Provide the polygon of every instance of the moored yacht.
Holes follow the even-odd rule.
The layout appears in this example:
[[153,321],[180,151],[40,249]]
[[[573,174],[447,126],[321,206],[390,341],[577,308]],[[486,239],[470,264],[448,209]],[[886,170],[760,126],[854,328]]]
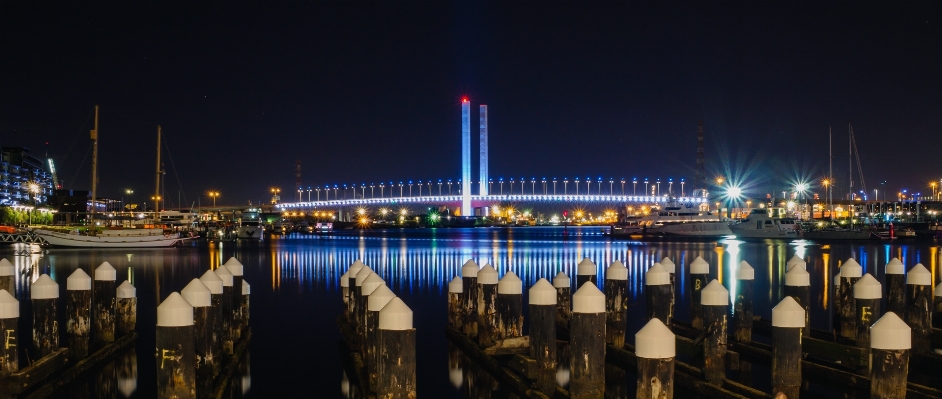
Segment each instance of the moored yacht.
[[251,208],[241,212],[237,217],[236,221],[238,226],[236,230],[237,238],[244,239],[262,239],[264,234],[264,228],[259,214],[260,210],[255,208]]
[[794,219],[788,218],[775,217],[775,213],[780,213],[780,209],[774,208],[769,209],[763,208],[753,209],[749,215],[739,223],[730,225],[730,229],[737,238],[776,238],[789,239],[801,237],[801,231],[798,225]]
[[704,202],[681,202],[673,198],[654,212],[640,219],[636,225],[626,226],[621,234],[633,234],[702,237],[720,237],[732,234],[727,221],[719,214],[707,210],[708,205]]

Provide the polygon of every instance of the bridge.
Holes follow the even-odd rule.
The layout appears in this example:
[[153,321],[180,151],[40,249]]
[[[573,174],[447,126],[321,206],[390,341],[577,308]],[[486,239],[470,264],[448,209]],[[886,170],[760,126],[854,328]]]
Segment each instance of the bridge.
[[[670,200],[669,195],[650,196],[599,194],[574,194],[564,195],[542,194],[513,194],[511,195],[471,195],[471,201],[474,208],[488,207],[505,203],[517,203],[521,202],[543,204],[589,204],[614,205],[635,204],[639,205],[664,203]],[[453,205],[462,204],[463,195],[434,195],[430,196],[402,196],[370,198],[336,199],[280,203],[274,206],[280,210],[303,210],[323,208],[367,207],[416,204]],[[683,203],[699,204],[708,202],[708,198],[700,197],[679,197],[674,200]]]

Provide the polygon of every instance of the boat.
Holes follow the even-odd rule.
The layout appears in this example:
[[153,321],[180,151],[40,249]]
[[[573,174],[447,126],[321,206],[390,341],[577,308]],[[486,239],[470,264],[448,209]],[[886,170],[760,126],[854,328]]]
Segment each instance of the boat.
[[670,236],[705,237],[719,237],[732,235],[728,222],[719,215],[700,208],[700,204],[688,203],[681,203],[672,198],[659,210],[643,217],[635,223],[624,226],[619,233],[613,233],[613,235],[633,235]]
[[237,216],[236,223],[236,236],[240,239],[262,239],[264,235],[264,227],[260,215],[260,210],[255,208],[249,208],[251,209],[244,210]]
[[801,229],[794,219],[788,218],[774,217],[775,214],[780,213],[780,209],[776,208],[758,208],[751,211],[749,215],[739,223],[733,224],[729,226],[733,234],[740,238],[763,238],[794,239],[802,237]]

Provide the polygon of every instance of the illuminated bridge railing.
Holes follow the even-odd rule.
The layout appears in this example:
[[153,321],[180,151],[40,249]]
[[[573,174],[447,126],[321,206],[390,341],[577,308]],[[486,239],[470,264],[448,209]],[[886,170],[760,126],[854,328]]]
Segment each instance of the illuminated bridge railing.
[[[471,199],[473,203],[536,202],[551,203],[625,203],[652,204],[669,202],[669,196],[598,195],[566,195],[515,194],[511,195],[472,195]],[[419,196],[343,199],[282,203],[275,205],[281,209],[299,209],[329,207],[360,206],[396,204],[419,204],[460,203],[463,197],[459,195],[448,195],[444,196]],[[707,202],[708,198],[696,197],[681,197],[675,198],[676,202],[697,204]]]

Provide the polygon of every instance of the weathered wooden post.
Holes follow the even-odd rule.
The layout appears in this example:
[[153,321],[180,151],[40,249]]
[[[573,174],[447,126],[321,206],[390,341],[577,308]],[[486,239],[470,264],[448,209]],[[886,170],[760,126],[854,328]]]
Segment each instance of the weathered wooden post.
[[636,399],[673,399],[674,379],[675,335],[658,318],[652,318],[635,336],[635,343],[637,359],[637,382]]
[[361,284],[361,298],[360,302],[363,308],[363,317],[359,322],[357,327],[359,348],[358,349],[362,358],[365,360],[368,354],[368,349],[369,343],[367,339],[368,333],[368,326],[369,306],[368,308],[369,297],[378,287],[386,285],[385,281],[376,273],[371,273]]
[[192,306],[194,319],[192,338],[194,342],[197,397],[206,398],[212,397],[214,381],[213,376],[217,359],[214,352],[215,346],[212,341],[214,324],[211,302],[211,291],[198,279],[194,278],[179,294]]
[[571,279],[564,273],[561,270],[553,279],[552,284],[556,290],[557,294],[556,305],[556,323],[568,327],[571,316]]
[[577,291],[585,282],[592,282],[594,286],[597,282],[597,265],[586,256],[577,266],[576,287]]
[[137,307],[136,288],[126,280],[116,289],[116,335],[121,336],[127,335],[136,329],[136,313]]
[[497,292],[497,327],[496,331],[497,335],[496,340],[503,340],[508,338],[521,337],[523,334],[523,323],[522,282],[516,274],[508,270],[498,282]]
[[413,327],[413,311],[398,297],[392,299],[379,313],[379,320],[377,338],[378,342],[377,369],[377,397],[389,399],[410,398],[416,398],[416,331]]
[[459,331],[462,331],[462,323],[463,319],[461,302],[463,285],[461,278],[457,276],[455,276],[448,285],[449,289],[448,300],[448,320],[449,326]]
[[709,263],[704,260],[701,256],[697,256],[695,260],[690,265],[691,282],[690,286],[691,294],[691,326],[697,329],[701,329],[703,325],[701,305],[701,291],[709,282]]
[[497,295],[498,273],[490,264],[486,264],[477,274],[477,307],[478,332],[477,339],[478,345],[484,348],[492,346],[496,343],[497,315],[496,305],[497,299]]
[[925,354],[930,352],[932,297],[931,292],[932,274],[919,262],[907,274],[908,306],[907,323],[912,330],[912,352],[919,354]]
[[901,399],[906,398],[908,372],[911,344],[911,328],[892,312],[888,312],[871,326],[871,342],[870,359],[871,399]]
[[[362,295],[362,285],[366,278],[375,272],[368,266],[364,265],[359,271],[354,281],[354,311],[352,325],[354,327],[354,331],[359,332],[366,315],[366,297]],[[359,346],[360,344],[359,333],[354,337],[356,340],[355,345]]]
[[39,359],[59,349],[59,334],[57,318],[57,301],[59,297],[59,286],[47,274],[42,274],[31,286],[30,291],[33,313],[33,342],[35,349],[34,359]]
[[803,336],[810,337],[810,274],[804,269],[799,267],[792,269],[785,273],[785,281],[784,294],[792,298],[805,309],[805,326],[802,332]]
[[463,323],[464,333],[474,341],[477,337],[478,331],[477,308],[477,276],[480,268],[473,260],[469,259],[462,267],[462,306]]
[[736,275],[737,293],[734,312],[736,323],[736,327],[734,335],[738,342],[749,343],[751,342],[753,320],[753,314],[752,303],[754,299],[754,270],[748,262],[744,260],[740,262]]
[[15,269],[14,265],[5,258],[0,259],[0,290],[6,290],[11,296],[16,297],[15,277]]
[[243,279],[242,282],[241,308],[242,316],[242,324],[241,329],[243,330],[249,326],[250,314],[250,285],[247,281]]
[[772,394],[782,393],[788,398],[798,398],[802,381],[801,366],[802,352],[801,343],[802,331],[806,325],[806,310],[790,296],[786,296],[772,311]]
[[556,347],[556,341],[557,289],[550,284],[546,279],[541,278],[528,290],[530,323],[529,328],[529,356],[536,361],[538,369],[537,387],[541,392],[548,394],[555,391],[556,358],[557,354]]
[[906,286],[906,282],[905,267],[899,259],[894,257],[887,264],[885,270],[887,312],[894,312],[898,316],[905,319],[907,308],[906,295],[907,291]]
[[862,267],[853,258],[849,258],[840,268],[841,283],[839,289],[840,307],[839,305],[840,325],[840,335],[851,340],[856,337],[856,304],[853,295],[853,286],[859,279],[862,275]]
[[5,289],[0,289],[0,381],[12,374],[18,371],[19,327],[18,329],[19,315],[19,301],[14,297]]
[[92,278],[82,269],[78,267],[67,279],[66,327],[69,342],[70,358],[75,361],[83,360],[89,353],[90,336],[92,325]]
[[156,345],[157,387],[157,398],[196,398],[196,383],[195,366],[194,315],[193,308],[178,292],[172,292],[157,308]]
[[833,289],[830,291],[832,300],[830,309],[831,331],[836,334],[840,334],[841,322],[840,312],[841,302],[839,297],[841,281],[840,272],[839,272],[832,277],[833,285]]
[[114,341],[115,337],[115,292],[116,270],[109,262],[104,262],[94,271],[94,318],[92,336],[93,348],[98,349]]
[[790,259],[786,263],[786,272],[790,270],[797,265],[798,266],[805,270],[807,269],[806,263],[803,259],[796,254]]
[[725,362],[727,342],[727,315],[729,303],[729,291],[717,280],[712,280],[702,291],[702,308],[706,335],[704,341],[704,372],[706,381],[719,386],[723,386],[725,379]]
[[220,359],[215,362],[216,366],[214,370],[214,375],[218,375],[224,355],[224,350],[223,341],[224,335],[222,305],[222,300],[224,289],[222,279],[212,270],[208,270],[200,277],[200,281],[210,290],[211,296],[211,311],[214,324],[212,329],[213,335],[213,341],[215,346],[214,353],[219,355]]
[[615,260],[606,270],[605,276],[604,291],[606,298],[606,343],[614,345],[617,348],[623,348],[625,341],[625,334],[627,318],[627,284],[628,270],[621,261]]
[[[604,370],[606,345],[605,340],[605,295],[591,282],[583,283],[573,296],[573,307],[570,334],[570,346],[571,354],[570,365],[571,369],[570,390],[571,398],[602,398],[604,391]],[[663,278],[668,279],[665,269]],[[666,297],[669,301],[669,289]]]
[[348,322],[353,323],[355,317],[354,313],[355,309],[355,298],[357,295],[355,283],[357,273],[365,266],[358,258],[350,267],[347,272],[348,297],[347,308]]
[[676,283],[675,276],[676,270],[676,266],[672,260],[667,257],[663,257],[660,262],[664,268],[668,271],[670,277],[671,295],[671,314],[673,314],[673,310],[675,306],[676,302],[676,296],[675,289]]
[[223,265],[233,274],[233,283],[232,310],[233,314],[232,316],[231,333],[233,341],[236,342],[240,339],[243,325],[241,310],[242,312],[241,304],[242,300],[241,295],[241,291],[244,268],[243,264],[234,257],[230,257]]
[[862,348],[870,348],[870,329],[873,323],[881,317],[882,285],[871,274],[867,273],[854,285],[854,296],[856,305],[855,316],[856,314],[857,332],[855,339],[856,346]]
[[373,290],[367,300],[367,307],[366,330],[367,334],[365,344],[367,351],[364,361],[366,365],[370,387],[371,391],[376,391],[377,371],[377,356],[378,352],[377,331],[379,323],[379,312],[396,296],[390,288],[384,283]]
[[343,309],[344,317],[348,319],[349,317],[349,295],[350,291],[349,284],[348,272],[345,272],[340,278],[340,283],[343,305]]
[[659,318],[669,329],[671,324],[670,301],[670,283],[668,271],[659,263],[655,263],[645,274],[645,291],[647,320],[654,318]]
[[942,329],[942,282],[935,287],[934,306],[934,314],[932,318],[933,322],[933,327]]

